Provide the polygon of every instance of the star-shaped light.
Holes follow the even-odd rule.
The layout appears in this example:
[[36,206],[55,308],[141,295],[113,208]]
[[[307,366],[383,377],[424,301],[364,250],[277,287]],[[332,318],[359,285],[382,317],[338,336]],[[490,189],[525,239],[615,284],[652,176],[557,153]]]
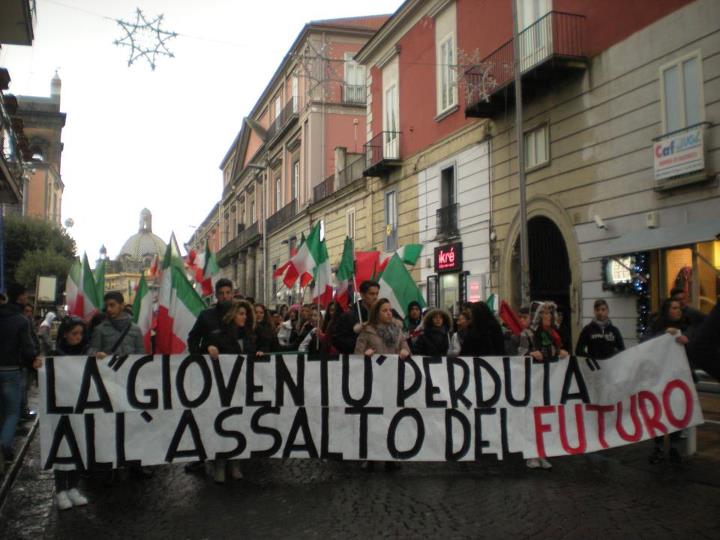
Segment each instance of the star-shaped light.
[[168,32],[160,28],[163,18],[162,13],[149,22],[141,10],[137,7],[135,22],[128,22],[117,19],[118,24],[127,34],[120,39],[114,41],[114,45],[127,47],[131,48],[128,63],[129,67],[140,58],[145,58],[150,65],[151,69],[155,70],[157,56],[166,56],[174,59],[174,54],[167,49],[166,44],[168,40],[177,36],[176,32]]

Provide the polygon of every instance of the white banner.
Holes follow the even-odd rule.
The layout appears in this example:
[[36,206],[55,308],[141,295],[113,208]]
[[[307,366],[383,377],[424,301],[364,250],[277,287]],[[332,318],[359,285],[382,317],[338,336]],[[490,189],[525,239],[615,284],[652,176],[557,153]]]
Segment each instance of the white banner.
[[668,335],[644,343],[607,360],[593,361],[575,357],[540,364],[529,358],[416,358],[401,360],[396,356],[314,358],[301,355],[270,355],[262,357],[222,356],[218,361],[200,355],[112,357],[101,361],[83,357],[48,358],[40,371],[41,401],[40,421],[42,462],[46,468],[113,468],[137,464],[148,465],[217,458],[296,457],[354,460],[478,460],[488,453],[500,457],[517,451],[527,458],[586,453],[647,439],[704,422],[683,347]]

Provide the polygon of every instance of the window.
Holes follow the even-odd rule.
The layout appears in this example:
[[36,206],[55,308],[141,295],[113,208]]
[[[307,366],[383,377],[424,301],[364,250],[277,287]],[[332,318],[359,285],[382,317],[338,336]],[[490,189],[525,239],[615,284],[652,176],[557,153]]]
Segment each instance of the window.
[[397,104],[397,85],[392,85],[385,91],[385,124],[384,153],[383,155],[385,159],[397,159],[399,156],[398,125]]
[[282,109],[281,98],[279,93],[275,98],[274,103],[274,118],[276,123],[279,123]]
[[437,231],[439,235],[450,236],[457,234],[458,230],[457,223],[458,219],[457,198],[456,167],[453,165],[442,169],[440,173],[440,202],[441,206],[437,212]]
[[385,194],[385,251],[393,251],[397,249],[397,208],[396,191],[390,191]]
[[524,134],[525,170],[530,169],[545,164],[549,162],[549,138],[548,125],[546,124]]
[[457,203],[456,196],[455,165],[450,166],[441,170],[441,203],[442,207],[447,207]]
[[439,44],[437,50],[437,55],[438,63],[437,70],[438,78],[437,82],[438,96],[438,113],[441,113],[456,105],[457,101],[454,66],[456,62],[455,58],[454,35],[450,34],[443,39]]
[[282,195],[281,176],[279,172],[275,174],[275,182],[274,180],[275,188],[275,212],[279,211],[282,207]]
[[297,113],[299,109],[299,96],[298,77],[294,75],[291,80],[291,89],[293,109],[293,113]]
[[255,200],[254,197],[250,199],[250,216],[253,224],[257,221],[256,210]]
[[552,9],[551,0],[516,0],[517,5],[520,58],[520,66],[521,72],[529,69],[546,58],[552,50],[552,41],[553,33],[551,17],[545,17]]
[[347,103],[365,103],[365,67],[354,61],[354,53],[345,53],[344,57],[345,61],[345,90],[344,101]]
[[293,161],[292,176],[292,190],[291,199],[297,199],[299,195],[299,185],[300,169],[300,165],[299,160]]
[[354,207],[348,209],[346,213],[346,235],[350,238],[354,238],[355,232],[355,211]]
[[663,118],[666,134],[686,127],[695,125],[703,121],[704,111],[702,88],[701,60],[699,51],[660,68],[661,74],[661,85],[663,113]]

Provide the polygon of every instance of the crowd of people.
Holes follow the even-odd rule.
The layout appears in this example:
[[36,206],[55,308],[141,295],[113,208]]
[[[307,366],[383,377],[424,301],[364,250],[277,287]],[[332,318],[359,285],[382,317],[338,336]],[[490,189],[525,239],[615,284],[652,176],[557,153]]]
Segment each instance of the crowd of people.
[[[569,334],[555,303],[543,301],[520,307],[517,316],[522,331],[513,334],[483,301],[463,306],[454,317],[448,311],[434,308],[423,311],[417,302],[410,302],[404,319],[393,309],[389,300],[381,297],[379,283],[369,280],[359,286],[359,300],[345,310],[335,301],[322,312],[315,304],[281,305],[273,309],[237,294],[230,280],[220,278],[215,285],[215,303],[200,314],[187,338],[188,352],[216,357],[223,354],[263,355],[291,351],[331,355],[344,354],[418,356],[529,356],[538,361],[567,358],[573,349]],[[13,438],[21,418],[33,418],[26,404],[26,386],[33,369],[41,365],[42,356],[94,355],[100,361],[109,355],[146,354],[141,332],[132,320],[122,294],[113,291],[104,295],[104,311],[88,323],[76,317],[65,317],[60,323],[54,340],[51,332],[56,314],[48,312],[45,317],[36,317],[23,288],[15,285],[8,289],[7,300],[0,308],[0,402],[2,457],[7,461],[13,458]],[[685,290],[675,288],[652,321],[644,340],[668,332],[687,348],[689,358],[717,359],[720,312],[716,307],[708,318],[688,306]],[[622,332],[609,320],[609,305],[600,298],[594,305],[594,318],[582,329],[574,351],[576,355],[599,361],[613,356],[625,348]],[[87,504],[87,499],[78,489],[79,473],[75,471],[55,471],[57,505],[60,510]],[[204,470],[218,482],[243,478],[240,460],[219,460],[186,465],[187,472]],[[658,463],[664,459],[663,438],[657,438],[650,463]],[[549,469],[553,466],[546,458],[527,459],[526,466],[532,469]],[[678,434],[670,436],[670,460],[679,463]],[[152,471],[137,467],[139,475],[150,476]],[[707,368],[716,377],[716,363]]]

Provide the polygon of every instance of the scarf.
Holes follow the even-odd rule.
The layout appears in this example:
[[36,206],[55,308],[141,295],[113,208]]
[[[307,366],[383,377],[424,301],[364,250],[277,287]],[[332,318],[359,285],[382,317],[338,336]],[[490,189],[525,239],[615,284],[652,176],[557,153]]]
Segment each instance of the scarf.
[[380,323],[375,326],[376,331],[379,336],[383,341],[386,346],[391,347],[396,346],[400,336],[400,329],[394,324],[384,324]]
[[126,327],[131,324],[130,316],[125,313],[121,313],[117,318],[113,319],[108,319],[113,328],[117,331],[121,333],[125,331]]
[[597,318],[593,318],[593,322],[602,329],[607,329],[611,323],[609,318],[603,321],[598,320]]

